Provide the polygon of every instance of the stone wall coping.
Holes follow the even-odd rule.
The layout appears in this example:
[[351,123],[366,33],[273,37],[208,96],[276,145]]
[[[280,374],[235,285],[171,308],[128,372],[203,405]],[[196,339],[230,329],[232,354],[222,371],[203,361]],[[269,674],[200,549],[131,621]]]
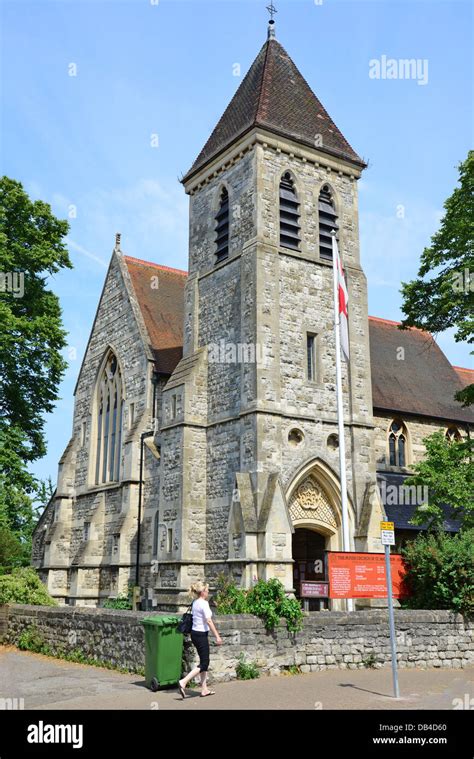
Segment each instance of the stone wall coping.
[[169,612],[152,612],[108,609],[101,607],[78,607],[56,606],[46,606],[19,604],[8,604],[9,614],[21,614],[39,617],[49,617],[57,615],[62,616],[69,616],[72,618],[80,616],[89,617],[94,617],[114,619],[121,622],[134,622],[148,617],[159,616],[166,616],[170,614]]
[[[168,616],[169,612],[117,610],[100,607],[41,606],[21,604],[8,604],[9,614],[22,614],[34,617],[70,616],[72,618],[82,617],[89,618],[106,618],[108,622],[114,620],[131,623],[155,616]],[[320,611],[304,613],[304,627],[327,627],[345,625],[375,625],[386,624],[388,620],[388,609],[378,609],[376,610],[361,610],[350,613],[338,611]],[[404,625],[415,623],[431,623],[474,624],[474,619],[467,618],[458,613],[448,610],[421,610],[395,609],[395,624]],[[263,621],[252,614],[226,615],[215,615],[213,620],[221,627],[226,629],[238,627],[248,629],[254,627],[259,628],[263,627]],[[281,619],[281,626],[286,627],[285,620]]]

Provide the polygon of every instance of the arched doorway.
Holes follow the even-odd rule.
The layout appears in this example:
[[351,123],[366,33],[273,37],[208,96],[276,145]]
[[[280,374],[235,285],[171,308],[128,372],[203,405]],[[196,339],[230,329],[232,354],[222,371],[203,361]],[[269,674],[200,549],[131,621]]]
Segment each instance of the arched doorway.
[[[322,582],[326,580],[326,536],[314,530],[300,527],[295,529],[292,539],[292,555],[294,560],[293,571],[293,585],[296,597],[300,598],[301,581],[318,581]],[[324,599],[307,599],[305,608],[310,611],[328,607],[328,601]]]
[[[342,532],[342,520],[340,506],[340,487],[338,478],[326,463],[320,459],[307,461],[295,476],[287,490],[287,501],[291,520],[295,530],[293,538],[293,554],[294,564],[305,564],[305,573],[311,573],[309,564],[317,560],[326,551],[339,551],[343,549]],[[324,605],[317,599],[310,599],[305,607],[312,611],[325,607],[339,609],[340,600],[325,601]],[[354,536],[355,517],[351,503],[349,501],[349,535]],[[294,575],[294,586],[295,595],[300,596],[300,567]],[[325,575],[316,577],[305,576],[305,580],[327,581],[326,566],[324,566]]]

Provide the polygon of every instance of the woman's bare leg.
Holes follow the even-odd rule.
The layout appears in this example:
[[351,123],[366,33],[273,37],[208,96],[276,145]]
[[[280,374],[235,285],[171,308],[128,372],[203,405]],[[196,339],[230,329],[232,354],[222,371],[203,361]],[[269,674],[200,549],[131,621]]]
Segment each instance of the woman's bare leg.
[[180,680],[179,681],[180,686],[184,688],[186,687],[187,683],[199,674],[200,670],[199,667],[195,667],[190,673]]
[[208,675],[207,671],[200,673],[201,687],[201,693],[204,694],[208,691],[207,684],[207,675]]

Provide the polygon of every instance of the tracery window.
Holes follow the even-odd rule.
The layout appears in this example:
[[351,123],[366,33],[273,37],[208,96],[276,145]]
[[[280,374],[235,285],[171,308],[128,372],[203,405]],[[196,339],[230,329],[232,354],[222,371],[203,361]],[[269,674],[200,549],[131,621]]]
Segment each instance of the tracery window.
[[96,485],[119,480],[120,470],[123,410],[123,392],[121,375],[117,359],[111,350],[108,355],[102,372],[98,380],[97,395],[97,415],[96,426],[97,434],[96,445],[95,478]]
[[407,464],[407,431],[404,423],[399,420],[394,420],[391,425],[389,432],[389,437],[388,441],[389,445],[389,455],[390,465],[393,466],[405,467]]

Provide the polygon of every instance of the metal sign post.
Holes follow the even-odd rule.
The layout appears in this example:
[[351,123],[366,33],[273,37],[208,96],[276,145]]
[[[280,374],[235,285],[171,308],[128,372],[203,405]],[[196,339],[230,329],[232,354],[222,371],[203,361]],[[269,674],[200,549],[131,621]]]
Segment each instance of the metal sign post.
[[389,615],[390,636],[391,644],[392,670],[394,693],[394,697],[399,699],[399,689],[397,665],[397,656],[394,617],[391,570],[390,555],[390,545],[395,545],[394,526],[394,522],[381,522],[381,538],[385,551],[386,578]]

